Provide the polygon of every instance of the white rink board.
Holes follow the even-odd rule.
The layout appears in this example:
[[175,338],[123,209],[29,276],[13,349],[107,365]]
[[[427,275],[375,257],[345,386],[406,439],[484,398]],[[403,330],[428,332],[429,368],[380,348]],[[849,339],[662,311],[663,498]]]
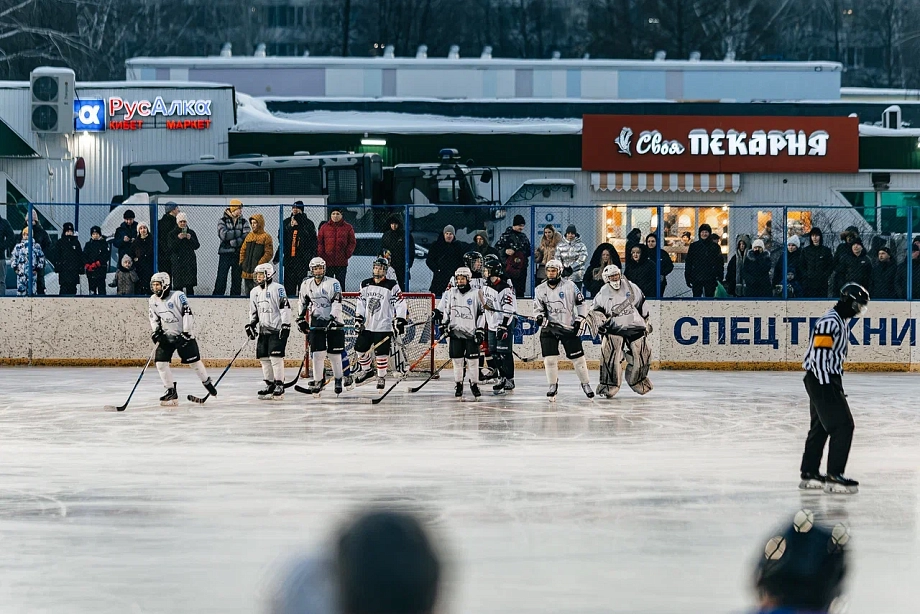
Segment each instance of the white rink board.
[[[831,307],[833,301],[739,301],[705,300],[697,301],[649,301],[653,331],[650,337],[653,364],[666,368],[713,368],[766,369],[797,368],[807,345],[810,322]],[[66,298],[4,298],[0,312],[0,364],[69,364],[112,365],[145,362],[150,350],[146,298]],[[867,318],[851,321],[849,366],[866,369],[897,370],[920,369],[920,352],[917,348],[917,320],[920,316],[920,303],[873,301]],[[220,362],[230,359],[244,341],[243,327],[248,319],[248,300],[240,298],[190,298],[198,323],[198,338],[204,358]],[[521,358],[539,354],[539,336],[529,320],[523,320],[516,333],[516,351]],[[289,345],[288,358],[295,362],[301,358],[302,337],[295,332]],[[587,360],[599,361],[599,340],[584,336]],[[526,315],[533,313],[531,300],[519,300],[519,312]],[[439,345],[435,354],[439,362],[447,359],[447,343]]]

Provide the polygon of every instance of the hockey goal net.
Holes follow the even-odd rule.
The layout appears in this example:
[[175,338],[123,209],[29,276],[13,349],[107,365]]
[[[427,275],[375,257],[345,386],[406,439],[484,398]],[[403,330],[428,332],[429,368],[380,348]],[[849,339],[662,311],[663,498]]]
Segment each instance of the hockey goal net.
[[[436,338],[434,334],[433,311],[435,307],[435,295],[430,293],[402,293],[407,305],[407,324],[405,334],[395,338],[395,342],[391,343],[390,362],[389,369],[391,373],[404,373],[410,377],[415,376],[427,377],[435,371],[435,360],[434,351],[428,350]],[[357,336],[354,329],[355,308],[359,293],[346,291],[343,295],[343,312],[346,336],[346,352],[353,371],[357,366],[353,348]],[[309,344],[307,340],[307,357],[300,377],[312,378],[309,361]]]

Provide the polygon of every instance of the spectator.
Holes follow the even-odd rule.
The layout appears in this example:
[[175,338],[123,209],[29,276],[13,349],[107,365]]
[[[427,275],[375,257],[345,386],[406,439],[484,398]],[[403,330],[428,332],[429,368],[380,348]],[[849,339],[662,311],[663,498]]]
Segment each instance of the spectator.
[[659,298],[664,296],[666,285],[667,287],[667,276],[674,270],[674,264],[669,254],[658,246],[658,239],[656,233],[651,233],[646,236],[646,246],[648,250],[648,256],[653,265],[660,267],[659,290],[659,294],[650,296],[654,298]]
[[158,245],[157,268],[158,272],[172,273],[171,268],[170,239],[175,235],[178,225],[176,221],[176,217],[180,212],[178,205],[174,202],[167,202],[165,205],[165,212],[158,222],[158,236],[157,241]]
[[[32,227],[33,243],[38,243],[41,247],[44,254],[50,256],[53,252],[51,238],[45,229],[41,225],[38,212],[33,206],[32,213]],[[44,275],[39,275],[37,282],[37,289],[36,294],[41,295],[45,295],[45,282]]]
[[84,273],[84,260],[83,251],[78,239],[74,233],[74,224],[66,221],[63,225],[63,234],[57,242],[55,248],[53,262],[55,269],[58,274],[59,288],[59,294],[63,296],[77,295],[77,288],[80,284],[80,275]]
[[608,243],[602,243],[595,249],[588,267],[588,273],[585,285],[591,296],[596,296],[605,283],[602,274],[604,268],[609,265],[613,264],[622,269],[623,267],[618,252],[612,244]]
[[316,255],[317,245],[317,237],[314,225],[303,212],[303,205],[301,200],[293,205],[291,216],[284,220],[281,242],[273,260],[276,264],[279,262],[281,249],[284,249],[283,267],[284,287],[288,296],[295,297],[303,279],[309,275],[309,262]]
[[[396,278],[400,287],[404,291],[408,289],[406,282],[406,234],[404,230],[402,215],[394,214],[388,218],[388,228],[383,234],[381,240],[381,252],[387,251],[391,254],[388,259],[396,274]],[[411,268],[415,260],[415,242],[410,232],[409,237],[409,255],[408,268]]]
[[[800,242],[798,236],[793,235],[787,238],[787,253],[785,267],[786,272],[785,281],[787,298],[800,298],[804,295],[802,283]],[[783,296],[783,274],[784,264],[781,260],[775,266],[772,280],[775,296]]]
[[852,244],[858,239],[862,240],[856,226],[850,226],[840,234],[841,243],[837,245],[834,254],[834,268],[835,272],[834,287],[840,289],[843,285],[845,281],[838,277],[840,269],[845,266],[841,261],[849,260],[853,257],[852,248]]
[[4,296],[6,292],[6,256],[8,251],[13,249],[17,243],[16,236],[9,222],[0,215],[0,296]]
[[804,296],[810,298],[827,298],[829,282],[834,269],[834,257],[829,247],[823,245],[823,233],[819,227],[813,227],[808,236],[809,245],[803,248],[800,264],[800,271]]
[[571,280],[579,289],[582,287],[585,265],[587,261],[587,248],[581,239],[574,225],[569,225],[562,240],[556,248],[556,257],[563,263],[563,277]]
[[481,254],[484,258],[488,255],[494,255],[500,258],[499,251],[490,245],[488,239],[488,234],[486,230],[477,230],[474,234],[472,248]]
[[873,300],[880,299],[897,299],[903,292],[903,288],[907,286],[899,287],[899,281],[898,268],[892,257],[890,248],[884,246],[880,246],[874,263],[873,280],[873,287],[871,295]]
[[130,208],[123,213],[123,223],[119,226],[114,235],[113,247],[117,250],[118,262],[120,263],[124,255],[130,255],[132,251],[132,245],[137,236],[138,229],[135,223],[135,213]]
[[[872,262],[876,262],[879,250],[885,245],[886,239],[881,236],[876,235],[871,238],[870,243],[870,247],[867,253],[867,255]],[[872,293],[872,299],[876,298],[875,293]]]
[[556,250],[558,245],[562,239],[561,233],[557,232],[551,224],[547,224],[544,228],[539,245],[535,251],[534,255],[536,270],[536,283],[542,283],[546,276],[545,269],[546,263],[555,258]]
[[[899,296],[903,298],[908,298],[911,300],[920,300],[920,244],[913,242],[911,246],[911,257],[909,261],[905,261],[899,268],[899,272],[897,284],[899,291]],[[912,292],[909,297],[906,290],[908,289],[907,276],[908,266],[912,268],[911,287]]]
[[244,240],[240,252],[240,262],[241,276],[243,280],[243,292],[247,297],[255,286],[254,275],[255,268],[260,264],[267,263],[271,260],[273,251],[273,243],[271,237],[264,231],[264,217],[260,214],[255,214],[249,218],[251,230]]
[[846,283],[853,282],[862,285],[872,296],[872,275],[873,269],[871,261],[865,253],[861,238],[857,237],[849,243],[850,251],[849,255],[842,253],[838,265],[835,278],[838,285],[838,292]]
[[750,235],[746,234],[739,234],[736,239],[736,252],[729,261],[724,286],[729,295],[737,297],[745,297],[745,285],[744,268],[746,263],[745,256],[751,247],[751,242]]
[[[25,227],[22,232],[22,240],[13,249],[10,262],[17,276],[17,296],[23,296],[36,293],[37,287],[37,280],[43,277],[44,273],[45,257],[41,244],[33,240],[32,247],[31,270],[29,264],[30,260],[29,255],[29,228]],[[30,269],[32,276],[32,284],[29,283]],[[29,290],[31,285],[31,293]]]
[[771,270],[774,270],[780,263],[783,257],[783,251],[784,245],[780,245],[775,242],[772,237],[772,234],[764,233],[761,237],[764,243],[764,251],[770,256],[771,264]]
[[320,226],[318,237],[318,246],[317,255],[325,260],[327,264],[327,276],[337,278],[345,290],[348,262],[356,249],[356,239],[354,229],[343,217],[341,207],[333,206],[330,210],[330,220]]
[[128,254],[124,254],[120,260],[115,274],[117,285],[117,295],[135,295],[136,289],[139,279],[138,273],[135,271],[133,258]]
[[525,221],[523,215],[514,215],[512,226],[505,230],[495,245],[496,249],[505,256],[505,272],[515,289],[515,293],[518,298],[523,298],[526,288],[528,260],[531,253],[531,245],[529,239],[524,233]]
[[230,296],[240,296],[242,280],[240,265],[241,260],[240,255],[241,247],[245,238],[250,233],[251,228],[247,220],[242,215],[243,209],[241,200],[233,199],[223,214],[221,219],[218,223],[218,235],[220,242],[218,251],[219,257],[217,277],[214,288],[214,295],[224,296],[226,292],[228,273],[230,277]]
[[186,295],[194,295],[194,288],[197,284],[197,259],[195,251],[199,249],[200,245],[196,232],[189,228],[186,213],[179,213],[176,218],[178,229],[171,238],[170,244],[171,262],[171,281],[173,289],[184,291]]
[[761,298],[772,296],[772,290],[770,274],[772,262],[762,239],[753,240],[752,248],[745,254],[744,259],[743,277],[744,281],[744,296]]
[[[723,261],[720,247],[710,239],[711,229],[710,224],[701,224],[698,233],[699,240],[690,244],[685,261],[685,281],[692,290],[693,297],[714,297],[717,284],[723,279]],[[769,284],[769,274],[766,282]]]
[[448,286],[453,275],[457,268],[464,266],[463,254],[467,251],[467,246],[463,243],[456,239],[454,226],[448,225],[444,227],[442,235],[431,245],[426,260],[426,264],[433,274],[429,291],[437,296],[441,295]]
[[642,237],[640,229],[634,228],[627,234],[626,241],[625,252],[627,259],[627,267],[631,259],[631,248],[637,245],[642,245]]
[[688,246],[692,243],[692,235],[689,231],[685,231],[680,234],[680,239],[683,245]]
[[89,289],[89,295],[106,295],[105,283],[111,257],[110,249],[98,226],[91,226],[91,238],[84,247],[83,251],[85,263],[85,268]]
[[649,260],[646,247],[639,242],[631,248],[624,272],[624,276],[639,287],[645,297],[653,297],[656,290],[656,265]]
[[138,275],[137,290],[137,294],[150,294],[150,280],[154,272],[154,253],[153,238],[146,223],[140,222],[138,225],[138,235],[133,244],[132,257],[134,261],[134,268]]

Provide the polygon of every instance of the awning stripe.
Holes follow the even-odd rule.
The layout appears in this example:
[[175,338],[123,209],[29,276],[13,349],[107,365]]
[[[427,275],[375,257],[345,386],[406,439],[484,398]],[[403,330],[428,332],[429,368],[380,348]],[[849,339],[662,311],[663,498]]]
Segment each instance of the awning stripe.
[[739,192],[741,188],[740,174],[706,173],[688,173],[684,174],[672,173],[667,174],[659,173],[603,173],[593,172],[591,176],[591,183],[593,188],[598,191],[677,192]]

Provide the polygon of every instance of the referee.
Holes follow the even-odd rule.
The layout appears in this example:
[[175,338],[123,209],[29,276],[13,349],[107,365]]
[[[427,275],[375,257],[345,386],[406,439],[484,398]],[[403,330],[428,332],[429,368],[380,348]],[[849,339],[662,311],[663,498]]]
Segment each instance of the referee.
[[[858,492],[858,482],[847,478],[843,475],[851,446],[854,424],[842,385],[843,364],[847,355],[849,330],[846,322],[853,317],[864,314],[870,299],[868,292],[859,284],[847,282],[841,290],[840,299],[815,325],[803,363],[806,372],[804,382],[809,397],[811,421],[802,459],[800,489],[823,489],[828,493],[850,494]],[[818,471],[825,444],[830,437],[826,477]]]

